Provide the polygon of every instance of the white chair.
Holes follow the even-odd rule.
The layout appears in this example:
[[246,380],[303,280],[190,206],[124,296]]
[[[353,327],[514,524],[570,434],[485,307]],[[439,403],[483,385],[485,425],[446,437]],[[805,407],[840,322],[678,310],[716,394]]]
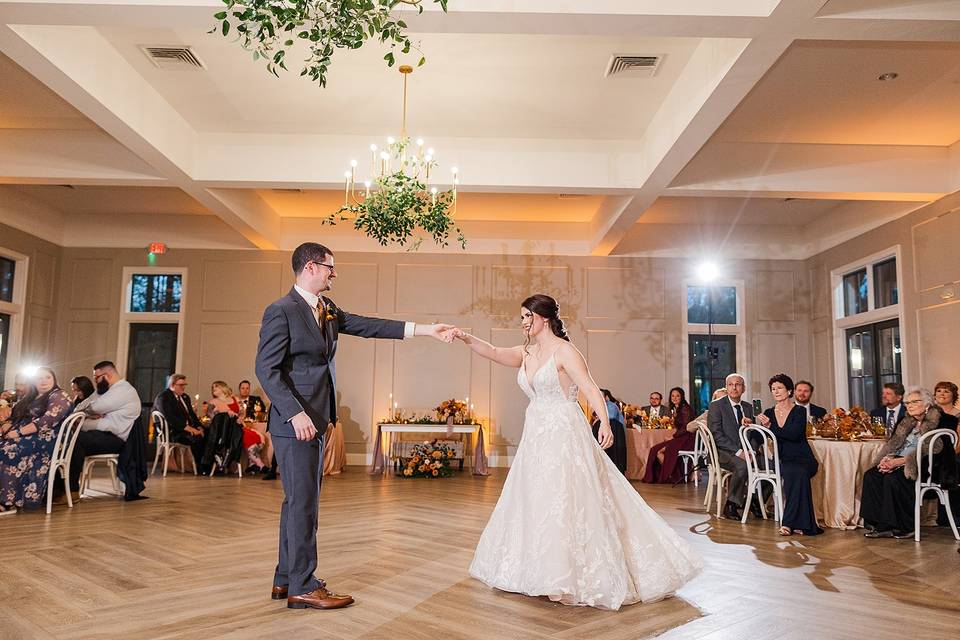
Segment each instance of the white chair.
[[714,438],[708,427],[700,424],[698,431],[705,449],[708,463],[707,491],[704,504],[708,512],[710,511],[710,502],[714,491],[716,491],[717,517],[721,517],[721,508],[723,503],[724,491],[733,473],[722,468],[719,463],[719,458]]
[[678,452],[678,456],[683,465],[683,476],[686,482],[691,465],[694,472],[694,481],[695,487],[699,487],[699,473],[697,468],[701,461],[707,459],[707,453],[700,432],[699,425],[695,437],[694,448],[691,450],[682,450]]
[[156,439],[156,454],[151,473],[155,473],[161,454],[163,458],[163,477],[166,477],[171,453],[177,456],[178,465],[181,472],[185,471],[185,457],[189,459],[192,465],[194,476],[198,473],[196,462],[188,445],[179,443],[174,443],[170,441],[168,424],[163,414],[158,411],[153,411],[151,415]]
[[69,482],[70,461],[73,449],[85,418],[85,414],[81,412],[69,415],[61,424],[58,430],[57,437],[53,451],[48,475],[46,513],[50,514],[52,510],[53,493],[58,471],[62,476],[66,492],[68,507],[72,509],[73,503]]
[[[948,491],[932,480],[934,457],[933,449],[938,438],[944,437],[949,440],[951,449],[955,449],[957,438],[957,433],[950,429],[936,429],[923,434],[918,441],[916,450],[918,475],[915,485],[915,505],[914,540],[920,542],[921,503],[924,493],[931,491],[935,492],[939,500],[943,504],[955,539],[960,540],[960,536],[952,513]],[[923,459],[926,456],[927,480],[922,482]]]
[[[766,509],[762,495],[761,486],[763,482],[769,482],[772,486],[774,497],[774,518],[777,522],[782,521],[783,509],[783,497],[782,482],[777,442],[773,432],[767,428],[757,424],[743,425],[739,430],[739,436],[747,465],[748,473],[746,500],[745,505],[749,505],[754,494],[757,494],[763,518],[767,518]],[[758,461],[758,455],[756,450],[751,444],[749,437],[752,431],[758,434],[764,439],[760,449],[763,453],[762,464]],[[741,522],[745,524],[748,514],[748,509],[744,508]],[[770,458],[772,454],[773,468],[770,468]]]
[[101,454],[88,456],[84,460],[84,464],[80,479],[80,485],[79,489],[80,497],[84,497],[86,490],[89,486],[90,478],[94,466],[99,463],[103,463],[108,466],[111,476],[114,491],[116,495],[123,495],[118,478],[117,470],[118,468],[119,454]]

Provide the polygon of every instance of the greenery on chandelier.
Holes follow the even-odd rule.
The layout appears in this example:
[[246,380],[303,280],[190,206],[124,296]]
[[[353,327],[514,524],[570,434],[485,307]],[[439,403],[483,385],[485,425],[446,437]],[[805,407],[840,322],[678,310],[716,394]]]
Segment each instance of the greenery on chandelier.
[[[214,15],[221,24],[210,32],[219,31],[225,37],[234,29],[246,50],[252,51],[254,60],[265,60],[268,71],[279,77],[277,69],[287,70],[285,56],[298,39],[305,41],[310,49],[300,75],[308,76],[322,87],[326,86],[327,74],[335,49],[360,49],[368,39],[375,39],[389,46],[390,51],[383,56],[390,68],[395,64],[395,53],[398,48],[404,55],[417,48],[406,34],[407,23],[393,16],[393,10],[402,5],[415,6],[418,14],[423,12],[422,0],[223,0],[227,9]],[[448,0],[431,0],[446,13]],[[424,64],[425,58],[421,56],[418,66]]]

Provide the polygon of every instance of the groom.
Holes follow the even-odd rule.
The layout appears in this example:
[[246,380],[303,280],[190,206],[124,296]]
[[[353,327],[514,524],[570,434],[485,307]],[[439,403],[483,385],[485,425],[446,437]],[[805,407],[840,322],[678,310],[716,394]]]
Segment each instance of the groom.
[[423,325],[351,315],[320,294],[330,290],[336,275],[333,253],[323,245],[309,242],[298,246],[291,257],[296,284],[288,294],[267,307],[263,316],[256,362],[256,374],[271,403],[268,424],[277,457],[284,494],[279,523],[279,558],[275,573],[271,598],[286,599],[288,608],[335,609],[354,603],[353,597],[331,593],[323,580],[316,578],[318,503],[322,473],[322,436],[328,423],[336,423],[335,358],[339,333],[369,338],[401,339],[417,335],[428,335],[445,342],[451,342],[450,325]]

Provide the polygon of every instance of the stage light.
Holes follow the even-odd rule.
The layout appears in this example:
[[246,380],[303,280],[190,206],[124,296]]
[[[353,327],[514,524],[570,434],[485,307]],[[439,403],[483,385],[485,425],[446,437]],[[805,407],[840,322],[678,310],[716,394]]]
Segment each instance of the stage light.
[[711,261],[704,261],[697,266],[696,271],[696,275],[699,280],[705,283],[711,283],[717,280],[720,275],[720,270],[717,264]]
[[20,369],[20,373],[24,376],[31,379],[35,377],[39,370],[39,365],[27,365]]

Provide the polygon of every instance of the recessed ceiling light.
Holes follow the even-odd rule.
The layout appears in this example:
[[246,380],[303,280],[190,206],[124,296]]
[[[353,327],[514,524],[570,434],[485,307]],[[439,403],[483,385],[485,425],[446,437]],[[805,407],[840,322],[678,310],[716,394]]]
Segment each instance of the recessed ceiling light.
[[886,72],[877,77],[879,81],[891,81],[897,79],[899,74],[895,72]]

